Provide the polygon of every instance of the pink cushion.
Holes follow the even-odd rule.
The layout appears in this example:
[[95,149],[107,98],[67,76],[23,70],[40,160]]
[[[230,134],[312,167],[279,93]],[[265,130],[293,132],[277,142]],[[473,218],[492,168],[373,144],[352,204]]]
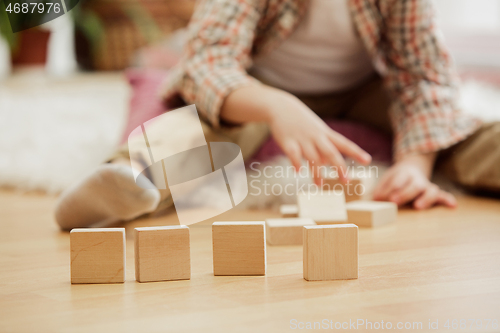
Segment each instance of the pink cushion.
[[148,120],[160,115],[168,110],[159,96],[158,91],[167,76],[168,72],[163,70],[143,69],[128,69],[125,74],[131,86],[132,92],[132,96],[130,102],[130,106],[128,119],[126,127],[125,127],[121,143],[127,142],[128,136],[136,127]]
[[500,69],[488,68],[490,69],[465,69],[460,71],[460,76],[462,80],[474,80],[500,87]]
[[[326,120],[326,122],[330,128],[343,135],[357,144],[371,155],[374,160],[382,162],[390,162],[392,154],[391,151],[391,139],[377,130],[363,124],[342,120]],[[266,142],[248,163],[249,164],[256,161],[261,162],[267,161],[278,155],[283,155],[283,152],[273,138],[269,138],[267,142]]]

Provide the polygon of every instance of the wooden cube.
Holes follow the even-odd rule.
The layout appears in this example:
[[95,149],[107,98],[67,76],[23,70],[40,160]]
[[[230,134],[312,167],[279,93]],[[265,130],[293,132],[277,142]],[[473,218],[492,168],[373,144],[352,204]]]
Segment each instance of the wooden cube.
[[214,275],[265,275],[266,271],[266,255],[265,226],[265,222],[251,222],[215,222],[212,226],[213,248],[213,255]]
[[71,273],[71,283],[75,284],[84,283],[123,283],[125,280],[125,228],[83,228],[81,229],[72,229],[70,233]]
[[312,281],[332,280],[345,279],[354,279],[358,278],[358,227],[353,224],[337,224],[335,225],[309,226],[303,226],[303,237],[304,241],[303,248],[303,274],[305,280]]
[[396,204],[391,202],[363,201],[355,201],[347,203],[348,222],[355,224],[361,227],[375,227],[387,224],[393,223],[396,221],[398,208]]
[[266,219],[266,233],[267,243],[271,245],[302,245],[303,241],[303,227],[307,225],[316,225],[312,219],[306,218],[283,218],[279,219]]
[[190,279],[191,275],[190,256],[190,240],[189,227],[182,225],[179,226],[145,227],[139,228],[135,228],[135,266],[136,280],[140,282],[146,282]]
[[320,190],[315,192],[298,193],[297,199],[299,208],[299,217],[304,218],[310,218],[314,220],[316,224],[326,224],[347,223],[347,214],[344,193],[341,191],[324,191]]
[[281,205],[280,207],[280,211],[281,217],[286,218],[291,218],[298,217],[298,206],[296,205],[291,204],[287,204],[285,205]]
[[346,202],[356,201],[357,200],[361,200],[365,190],[362,180],[359,178],[351,178],[347,184],[342,184],[338,178],[327,178],[329,177],[323,179],[323,190],[343,190],[344,192]]

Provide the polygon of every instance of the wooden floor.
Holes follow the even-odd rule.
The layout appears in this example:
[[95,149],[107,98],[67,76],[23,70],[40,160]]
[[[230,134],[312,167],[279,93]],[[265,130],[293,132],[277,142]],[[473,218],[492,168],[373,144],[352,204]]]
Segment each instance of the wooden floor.
[[[401,211],[396,225],[372,229],[359,229],[359,280],[324,282],[306,282],[302,277],[302,250],[300,246],[268,247],[268,275],[263,277],[214,277],[212,271],[211,232],[210,222],[191,226],[192,279],[187,281],[139,283],[134,280],[133,227],[175,223],[176,217],[172,215],[154,219],[136,221],[127,225],[127,279],[125,284],[103,285],[70,285],[69,235],[57,229],[52,214],[55,198],[41,195],[23,195],[0,190],[0,332],[286,332],[316,322],[335,326],[369,321],[372,326],[392,324],[393,329],[400,323],[409,327],[421,322],[420,332],[428,330],[429,321],[438,323],[440,331],[458,331],[452,329],[453,320],[465,319],[465,327],[459,332],[485,332],[500,331],[491,323],[485,328],[488,319],[500,320],[500,201],[465,197],[459,198],[460,206],[457,210],[438,208],[425,212]],[[217,218],[221,220],[257,220],[277,214],[269,212],[233,211]],[[483,329],[475,329],[480,322],[476,320],[472,327],[469,319],[482,320]],[[365,324],[359,326],[357,331],[367,331]],[[444,328],[449,318],[450,330]]]

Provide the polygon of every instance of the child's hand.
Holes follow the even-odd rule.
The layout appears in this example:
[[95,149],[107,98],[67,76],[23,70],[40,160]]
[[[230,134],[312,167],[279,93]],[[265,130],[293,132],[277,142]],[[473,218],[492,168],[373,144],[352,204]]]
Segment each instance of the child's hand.
[[340,179],[345,182],[345,162],[342,154],[350,157],[363,164],[370,164],[371,156],[355,144],[343,136],[329,128],[318,116],[296,97],[281,90],[259,84],[242,87],[230,93],[226,98],[221,108],[221,118],[232,123],[243,123],[252,121],[268,123],[274,138],[285,153],[290,159],[296,169],[300,168],[302,158],[308,159],[310,166],[318,166],[328,164],[338,169]]
[[[296,169],[300,168],[302,158],[306,159],[311,166],[317,166],[329,164],[337,169],[340,180],[346,181],[346,165],[342,154],[351,158],[363,164],[369,164],[371,161],[371,156],[354,143],[335,131],[328,127],[317,115],[298,99],[292,95],[286,93],[282,94],[278,93],[276,101],[270,110],[270,119],[269,123],[272,135],[282,149],[289,158]],[[314,177],[317,182],[319,177]]]
[[414,209],[426,209],[436,205],[443,205],[454,208],[457,205],[455,197],[451,194],[442,190],[436,185],[429,181],[430,173],[432,169],[433,159],[431,156],[432,162],[430,168],[425,155],[415,155],[395,163],[384,175],[378,184],[374,192],[374,200],[391,201],[401,206],[412,201]]

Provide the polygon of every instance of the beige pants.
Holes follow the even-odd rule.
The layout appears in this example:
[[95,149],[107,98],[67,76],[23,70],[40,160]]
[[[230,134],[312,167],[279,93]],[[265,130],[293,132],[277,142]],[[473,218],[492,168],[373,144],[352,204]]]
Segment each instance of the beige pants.
[[[500,193],[500,123],[496,122],[484,126],[474,134],[465,140],[439,153],[436,168],[453,181],[469,189]],[[298,96],[305,104],[322,117],[352,120],[372,126],[387,134],[393,135],[388,113],[390,101],[379,76],[373,76],[361,85],[348,91],[321,95],[302,95]],[[202,126],[207,142],[219,141],[232,142],[240,146],[244,159],[251,157],[268,138],[269,132],[265,124],[253,123],[238,127],[214,129],[204,122]],[[161,190],[163,199],[160,205],[159,210],[171,207],[173,203],[168,190]],[[122,157],[129,158],[128,144],[121,146],[111,159]],[[161,145],[161,141],[154,143]]]

